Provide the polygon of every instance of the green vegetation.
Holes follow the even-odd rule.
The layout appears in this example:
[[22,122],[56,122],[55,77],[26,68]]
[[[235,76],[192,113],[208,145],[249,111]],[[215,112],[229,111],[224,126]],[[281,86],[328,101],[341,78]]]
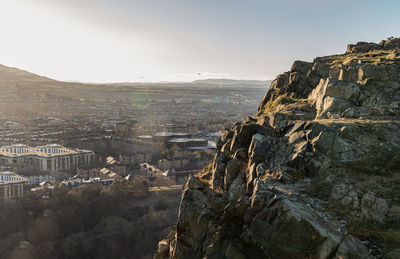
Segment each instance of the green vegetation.
[[284,104],[286,100],[288,97],[285,95],[280,95],[272,101],[267,103],[264,107],[263,112],[264,113],[266,113],[274,111],[280,104]]
[[131,103],[132,107],[137,108],[135,109],[143,110],[147,108],[150,104],[151,101],[150,98],[147,93],[146,93],[142,91],[137,91],[131,94]]
[[286,113],[292,108],[296,108],[300,109],[304,108],[308,109],[309,104],[307,99],[302,99],[294,98],[294,97],[283,94],[273,100],[265,104],[265,105],[262,110],[258,113],[258,116],[262,114],[265,114],[271,112],[277,111],[281,112]]
[[332,57],[332,59],[330,65],[334,65],[333,66],[341,64],[346,65],[358,60],[361,60],[368,63],[378,63],[380,60],[380,58],[384,58],[391,59],[391,55],[393,54],[393,50],[375,50],[365,53],[352,53],[344,55],[339,55]]

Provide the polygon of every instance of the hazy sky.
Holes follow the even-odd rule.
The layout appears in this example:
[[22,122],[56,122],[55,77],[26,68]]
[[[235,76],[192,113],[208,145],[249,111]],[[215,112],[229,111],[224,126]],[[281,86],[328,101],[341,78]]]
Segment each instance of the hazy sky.
[[292,62],[297,59],[312,61],[313,57],[344,52],[347,44],[359,41],[379,41],[390,36],[400,36],[400,1],[338,0],[281,0],[277,1],[259,0],[94,0],[0,0],[0,64],[17,67],[60,80],[94,82],[149,81],[187,81],[202,78],[273,79],[277,74],[288,70]]

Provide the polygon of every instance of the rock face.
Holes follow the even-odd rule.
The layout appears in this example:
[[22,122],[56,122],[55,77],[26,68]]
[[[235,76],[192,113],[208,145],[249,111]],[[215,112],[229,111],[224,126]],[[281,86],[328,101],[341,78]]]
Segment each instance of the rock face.
[[[260,104],[257,115],[237,124],[231,129],[226,129],[217,141],[217,151],[212,165],[188,180],[182,195],[178,222],[175,230],[164,240],[160,242],[156,258],[372,258],[376,256],[397,254],[399,246],[400,166],[400,39],[394,38],[378,43],[360,43],[348,46],[346,54],[316,58],[313,62],[296,61],[289,71],[277,76]],[[370,239],[378,240],[372,249]],[[385,238],[389,230],[391,238]]]

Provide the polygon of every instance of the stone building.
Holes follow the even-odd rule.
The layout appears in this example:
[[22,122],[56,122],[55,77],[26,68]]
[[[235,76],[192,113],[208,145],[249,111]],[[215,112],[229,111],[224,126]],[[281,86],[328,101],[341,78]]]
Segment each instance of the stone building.
[[139,153],[127,154],[119,154],[119,160],[121,164],[126,165],[138,165],[145,162],[150,163],[152,160],[152,154],[150,153],[141,153],[137,152]]

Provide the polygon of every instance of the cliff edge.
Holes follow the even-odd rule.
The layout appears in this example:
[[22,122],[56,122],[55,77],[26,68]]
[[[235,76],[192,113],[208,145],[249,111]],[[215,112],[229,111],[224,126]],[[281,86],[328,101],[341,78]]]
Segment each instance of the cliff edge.
[[400,44],[400,38],[390,38],[379,43],[360,43],[349,45],[345,54],[317,58],[312,62],[295,61],[290,70],[277,76],[260,104],[257,115],[237,124],[233,128],[224,130],[222,136],[217,142],[217,149],[214,161],[186,183],[182,196],[176,229],[164,240],[160,241],[156,258],[382,258],[400,258]]

